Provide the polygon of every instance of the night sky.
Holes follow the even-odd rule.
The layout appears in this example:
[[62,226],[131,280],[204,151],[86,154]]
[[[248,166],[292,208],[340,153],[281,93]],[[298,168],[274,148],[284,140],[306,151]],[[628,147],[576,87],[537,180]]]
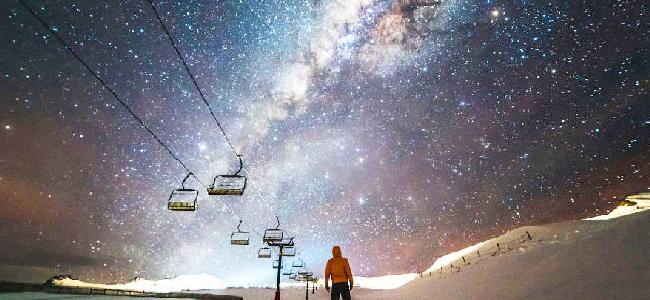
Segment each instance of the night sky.
[[[340,244],[356,275],[370,276],[421,271],[436,257],[524,225],[571,220],[604,213],[627,194],[650,190],[650,11],[645,1],[622,1],[296,0],[155,1],[157,8],[238,152],[243,153],[250,184],[244,196],[210,197],[195,179],[187,183],[201,192],[196,213],[167,211],[167,199],[187,173],[37,20],[15,0],[0,1],[0,279],[42,281],[56,274],[73,274],[88,281],[122,281],[138,276],[150,279],[206,272],[234,285],[273,283],[271,261],[256,258],[262,238],[254,233],[249,247],[230,246],[229,237],[241,217],[244,229],[259,232],[275,225],[275,214],[295,242],[308,267],[320,275],[333,244]],[[60,34],[203,182],[238,168],[235,157],[198,94],[147,1],[28,1],[29,5]]]

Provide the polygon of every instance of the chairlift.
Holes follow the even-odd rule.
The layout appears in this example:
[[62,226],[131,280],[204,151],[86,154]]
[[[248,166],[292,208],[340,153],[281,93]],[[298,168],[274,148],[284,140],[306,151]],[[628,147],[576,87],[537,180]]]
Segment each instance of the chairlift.
[[239,196],[243,195],[247,182],[247,178],[244,176],[239,174],[243,168],[243,163],[241,155],[237,155],[239,159],[240,165],[239,169],[234,174],[230,175],[217,175],[214,179],[212,184],[207,190],[209,195],[234,195]]
[[280,223],[279,219],[276,215],[277,224],[276,228],[272,229],[266,229],[264,233],[263,240],[263,242],[267,243],[271,243],[280,242],[283,240],[283,230],[279,229]]
[[237,228],[237,232],[233,232],[231,235],[231,244],[234,245],[249,245],[249,232],[245,232],[241,231],[240,227],[242,223],[242,220],[240,220],[238,225]]
[[296,256],[296,248],[293,246],[287,246],[281,248],[281,255],[287,257],[292,257]]
[[296,280],[297,276],[296,274],[290,274],[288,278],[288,279],[292,280]]
[[273,263],[273,269],[278,269],[279,265],[279,260],[274,260]]
[[282,275],[287,276],[291,275],[292,274],[294,273],[289,269],[288,269],[284,271],[283,270]]
[[185,188],[185,183],[190,176],[193,176],[193,173],[188,173],[186,177],[183,180],[180,189],[175,189],[171,194],[168,200],[168,210],[175,211],[195,211],[197,206],[198,190]]
[[292,263],[292,267],[295,268],[304,268],[304,262],[301,260],[294,260]]

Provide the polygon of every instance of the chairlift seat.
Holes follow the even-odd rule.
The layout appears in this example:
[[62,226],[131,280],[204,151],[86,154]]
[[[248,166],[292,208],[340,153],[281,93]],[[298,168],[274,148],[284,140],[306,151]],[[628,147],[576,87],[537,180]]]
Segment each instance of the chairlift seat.
[[233,232],[231,235],[231,244],[234,245],[249,245],[249,232]]
[[283,239],[283,230],[279,229],[275,228],[277,229],[266,229],[264,233],[263,240],[263,242],[268,243],[281,242]]
[[281,255],[287,257],[291,257],[296,256],[296,248],[292,246],[287,246],[289,247],[282,247],[281,250]]
[[197,206],[198,191],[194,189],[186,189],[175,189],[171,194],[168,201],[168,209],[172,211],[195,211]]
[[263,247],[258,250],[258,258],[271,258],[272,254],[271,249],[267,247]]
[[207,189],[209,195],[234,195],[239,196],[243,195],[245,189],[247,184],[247,179],[245,176],[237,175],[219,175],[214,178],[213,184]]
[[279,260],[274,260],[273,263],[273,269],[278,269],[279,265]]

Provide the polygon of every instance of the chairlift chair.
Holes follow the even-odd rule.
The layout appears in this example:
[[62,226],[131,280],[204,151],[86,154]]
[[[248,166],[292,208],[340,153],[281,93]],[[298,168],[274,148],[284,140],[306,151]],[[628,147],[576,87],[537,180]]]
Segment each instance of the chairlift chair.
[[279,265],[279,260],[274,260],[273,263],[273,269],[278,269]]
[[168,210],[175,211],[195,211],[197,207],[198,190],[185,188],[185,183],[188,178],[194,174],[190,173],[183,179],[180,189],[175,189],[171,194],[168,200]]
[[279,229],[280,223],[279,219],[276,215],[277,224],[276,228],[266,229],[264,233],[263,240],[263,242],[267,243],[271,243],[280,242],[283,240],[283,230]]
[[292,257],[296,256],[296,248],[292,246],[288,246],[286,247],[282,247],[281,250],[281,255],[287,257]]
[[281,242],[283,239],[283,230],[279,229],[275,228],[277,229],[266,229],[264,233],[263,241],[267,243],[272,243]]
[[239,196],[243,195],[245,189],[247,184],[247,178],[244,176],[239,174],[243,168],[243,163],[241,155],[237,155],[239,159],[240,165],[238,171],[231,175],[217,175],[214,179],[212,184],[207,190],[209,195],[234,195]]
[[291,275],[292,274],[293,274],[292,270],[288,269],[284,270],[282,273],[282,275],[287,276]]
[[231,235],[231,244],[234,245],[249,245],[249,232],[247,232],[241,231],[240,227],[242,223],[241,219],[238,226],[237,227],[237,232],[233,232]]
[[312,280],[313,276],[308,274],[303,275],[299,274],[296,276],[296,280],[299,281],[303,281],[303,282]]
[[271,252],[271,248],[267,247],[263,247],[258,250],[258,258],[271,258],[272,254]]

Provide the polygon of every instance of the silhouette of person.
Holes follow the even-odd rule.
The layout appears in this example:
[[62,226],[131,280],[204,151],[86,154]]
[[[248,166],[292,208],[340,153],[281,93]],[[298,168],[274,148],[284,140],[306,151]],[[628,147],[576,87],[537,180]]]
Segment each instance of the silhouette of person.
[[335,245],[332,249],[333,258],[329,259],[326,266],[325,271],[324,285],[326,290],[330,292],[329,282],[330,278],[332,282],[331,293],[331,300],[339,300],[341,296],[345,300],[351,300],[350,292],[352,289],[354,284],[352,272],[349,265],[348,259],[343,257],[342,256],[341,248]]

